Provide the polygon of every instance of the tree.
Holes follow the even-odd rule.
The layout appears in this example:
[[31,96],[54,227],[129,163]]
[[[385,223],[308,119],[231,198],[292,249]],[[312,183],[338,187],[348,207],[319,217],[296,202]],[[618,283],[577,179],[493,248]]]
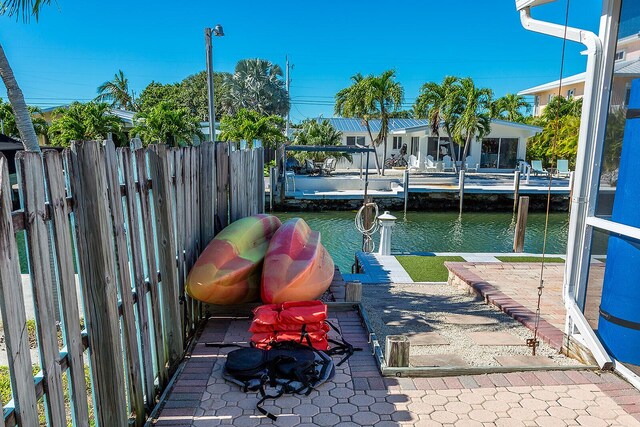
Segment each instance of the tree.
[[[14,112],[16,126],[19,132],[22,143],[27,151],[40,151],[37,135],[31,120],[31,115],[24,99],[24,96],[17,82],[2,45],[0,45],[0,75],[7,90],[8,97]],[[28,22],[32,15],[37,22],[42,7],[50,4],[52,0],[3,0],[0,4],[0,14],[10,16],[14,16],[18,19],[22,18],[24,22]]]
[[[336,94],[335,113],[346,117],[356,117],[362,119],[374,147],[384,143],[383,157],[386,158],[386,140],[388,133],[390,115],[401,109],[404,91],[400,83],[395,81],[395,70],[388,70],[377,76],[371,75],[364,77],[359,73],[351,77],[353,84],[347,88],[343,89]],[[369,121],[377,117],[380,121],[380,130],[374,139]],[[375,156],[377,169],[380,170],[377,151]]]
[[111,107],[105,103],[100,103],[92,102],[84,104],[75,102],[67,107],[57,109],[53,115],[53,119],[48,134],[52,145],[68,147],[72,141],[95,140],[103,140],[108,138],[109,134],[113,136],[116,143],[126,143],[126,139],[122,129],[122,124],[119,118],[110,114]]
[[162,101],[146,112],[136,113],[135,120],[136,125],[132,131],[135,134],[139,134],[142,140],[145,144],[158,143],[164,143],[172,146],[189,145],[193,144],[193,137],[197,136],[201,139],[205,138],[200,128],[198,119],[194,117],[184,108],[179,108],[167,101]]
[[[180,88],[178,92],[178,103],[189,110],[191,114],[197,117],[202,121],[209,121],[208,106],[208,93],[206,71],[201,72],[191,75],[184,79],[180,84]],[[228,73],[213,73],[214,85],[214,108],[216,117],[218,122],[224,114],[223,101],[229,89],[225,82],[232,75]]]
[[[309,119],[302,122],[301,126],[295,133],[293,144],[298,145],[323,146],[338,146],[342,145],[342,133],[334,128],[328,120],[319,121],[314,119]],[[315,161],[323,161],[327,156],[327,152],[299,152],[298,159],[310,158]],[[352,156],[348,153],[332,152],[331,155],[337,158],[343,158],[352,162]]]
[[233,75],[226,77],[223,84],[225,88],[220,97],[225,114],[235,115],[240,109],[247,109],[255,111],[264,116],[274,115],[285,116],[289,109],[289,101],[283,78],[283,71],[278,65],[266,60],[257,58],[240,60],[237,64]]
[[114,108],[119,108],[131,111],[136,111],[137,107],[136,107],[133,93],[129,90],[128,81],[122,70],[118,70],[113,80],[102,83],[98,88],[98,95],[94,100],[98,102],[105,102],[110,103],[110,106]]
[[490,111],[491,109],[490,116],[493,118],[503,119],[514,122],[525,122],[525,115],[522,114],[523,109],[527,114],[532,110],[530,105],[523,96],[514,94],[506,94],[506,95],[491,102]]
[[179,106],[180,90],[180,83],[164,84],[158,82],[152,81],[141,92],[137,100],[138,107],[140,112],[147,112],[149,111],[158,104],[163,101],[173,103]]
[[[567,99],[561,96],[555,96],[545,108],[541,116],[531,119],[529,123],[542,127],[543,131],[529,139],[527,146],[527,159],[541,159],[545,166],[552,165],[555,158],[563,158],[568,159],[571,167],[575,167],[575,161],[577,152],[580,123],[582,100],[573,98]],[[610,149],[612,154],[618,151],[615,143],[611,143],[615,138],[615,134],[621,134],[620,130],[613,130],[620,125],[611,128],[608,124],[605,139],[605,152]],[[604,154],[605,169],[610,166],[611,156]],[[620,113],[614,117],[613,121],[620,120]]]
[[[3,134],[16,138],[20,137],[19,131],[16,122],[12,106],[8,103],[5,103],[0,97],[0,120],[2,123],[1,129]],[[38,107],[28,106],[28,110],[31,116],[31,120],[37,135],[47,135],[48,125],[41,115],[41,111]]]
[[264,116],[255,111],[246,109],[241,109],[234,115],[223,116],[220,125],[220,140],[225,141],[236,141],[245,140],[251,147],[254,139],[260,140],[266,146],[277,148],[278,143],[283,142],[285,139],[283,132],[284,126],[284,119],[276,115]]
[[464,146],[462,158],[462,169],[465,165],[464,160],[468,154],[471,143],[474,137],[480,139],[490,132],[491,119],[489,114],[492,96],[492,91],[487,88],[477,88],[471,78],[464,78],[460,80],[460,90],[458,91],[457,102],[461,107],[461,112],[456,122],[453,130],[455,139],[460,142],[464,142]]
[[440,129],[444,128],[450,143],[450,151],[455,161],[456,156],[453,147],[453,130],[460,115],[462,106],[460,102],[459,92],[460,88],[459,84],[460,79],[453,76],[446,76],[443,80],[441,84],[434,82],[428,82],[423,85],[413,107],[414,113],[417,118],[427,118],[429,121],[432,135],[440,136]]

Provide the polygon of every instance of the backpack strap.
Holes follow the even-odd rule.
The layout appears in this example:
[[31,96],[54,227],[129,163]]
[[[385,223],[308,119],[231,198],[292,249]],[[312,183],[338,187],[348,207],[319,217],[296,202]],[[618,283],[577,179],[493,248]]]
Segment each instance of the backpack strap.
[[336,355],[346,355],[336,366],[340,366],[345,362],[353,355],[355,351],[362,351],[362,348],[357,348],[352,345],[344,340],[340,331],[336,326],[329,322],[330,321],[325,320],[325,323],[329,325],[334,331],[338,333],[340,337],[340,342],[332,339],[328,339],[328,341],[336,346],[326,351],[325,353],[331,356]]
[[264,415],[273,421],[277,421],[277,416],[269,412],[262,407],[262,404],[268,399],[276,399],[282,396],[285,392],[284,387],[281,387],[275,395],[267,395],[263,384],[259,390],[261,398],[256,405],[256,408]]

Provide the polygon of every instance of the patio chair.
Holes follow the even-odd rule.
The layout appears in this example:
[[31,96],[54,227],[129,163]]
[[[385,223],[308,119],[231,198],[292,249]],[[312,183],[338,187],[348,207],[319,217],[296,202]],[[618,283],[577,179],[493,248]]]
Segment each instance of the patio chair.
[[563,176],[570,176],[569,163],[569,161],[565,159],[558,159],[557,162],[556,174],[558,177]]
[[443,169],[446,173],[446,171],[450,171],[455,172],[455,166],[450,155],[446,155],[442,158],[443,164]]
[[465,167],[467,171],[472,171],[477,172],[479,167],[479,164],[475,162],[474,158],[471,156],[467,156],[466,159],[465,163]]
[[427,155],[425,159],[425,170],[428,172],[434,172],[438,169],[436,163],[431,155]]
[[305,162],[305,169],[306,173],[310,175],[315,174],[320,172],[320,169],[316,167],[312,159],[306,159]]
[[548,177],[549,173],[542,165],[542,161],[540,160],[532,160],[531,165],[531,171],[537,176],[539,173],[544,175]]
[[417,157],[414,155],[410,155],[408,158],[408,168],[410,171],[412,170],[416,171],[419,170],[419,163]]
[[336,169],[337,159],[334,157],[327,157],[321,167],[321,173],[328,175],[329,175]]

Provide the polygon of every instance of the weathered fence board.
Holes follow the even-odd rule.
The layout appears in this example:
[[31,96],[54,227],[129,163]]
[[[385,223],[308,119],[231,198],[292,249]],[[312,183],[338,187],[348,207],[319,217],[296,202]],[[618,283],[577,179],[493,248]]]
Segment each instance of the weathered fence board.
[[125,219],[123,209],[117,158],[113,141],[107,140],[104,144],[105,164],[108,189],[108,196],[114,237],[116,261],[116,275],[122,307],[122,328],[124,332],[124,338],[123,342],[126,350],[126,366],[129,389],[128,397],[130,402],[130,406],[135,416],[135,425],[144,425],[145,418],[144,395],[141,375],[140,356],[138,345],[135,314],[133,302],[127,239],[125,232]]
[[262,148],[247,150],[237,150],[230,153],[229,158],[229,177],[230,181],[229,192],[229,214],[231,222],[244,217],[261,213],[264,213],[264,196],[263,157]]
[[[185,256],[187,240],[185,213],[185,199],[186,191],[184,164],[184,151],[178,147],[169,151],[169,157],[173,159],[174,168],[173,169],[173,186],[172,203],[175,207],[175,233],[177,265],[178,295],[183,295],[184,291],[185,265]],[[185,331],[185,309],[184,304],[180,304],[180,315],[182,330]]]
[[112,242],[112,227],[109,209],[104,153],[100,143],[94,142],[72,144],[71,150],[67,152],[71,187],[75,203],[73,211],[75,217],[76,235],[80,272],[82,279],[86,323],[89,331],[89,340],[94,396],[94,401],[99,403],[94,410],[100,426],[123,426],[127,424],[127,408],[125,396],[123,366],[117,355],[121,355],[116,276],[114,254]]
[[63,336],[66,347],[70,378],[70,402],[73,418],[78,426],[89,425],[88,405],[84,367],[84,346],[82,341],[73,257],[72,241],[70,231],[69,211],[66,200],[66,190],[63,178],[63,166],[62,155],[56,150],[44,150],[43,155],[47,185],[47,190],[53,224],[53,240],[54,254],[57,269],[59,289],[61,304],[61,317],[63,328]]
[[140,341],[142,357],[142,373],[147,407],[151,407],[154,402],[154,379],[151,335],[149,321],[149,308],[147,302],[145,276],[143,261],[143,254],[141,242],[141,228],[134,170],[133,167],[131,150],[119,148],[117,152],[123,175],[126,195],[126,205],[128,224],[128,242],[130,246],[134,290],[137,297],[136,305],[138,316],[138,324],[140,332]]
[[211,143],[203,143],[200,147],[199,168],[200,214],[200,241],[201,249],[204,249],[208,243],[215,235],[216,188],[215,144]]
[[12,215],[11,188],[6,158],[0,154],[0,307],[5,337],[7,355],[10,362],[9,369],[16,411],[19,415],[23,425],[28,426],[38,426],[38,419],[35,388],[32,371],[32,362],[30,354],[28,337],[26,333],[26,318],[24,301],[21,286],[21,276],[18,252],[14,234]]
[[35,305],[35,319],[37,324],[38,346],[40,357],[40,363],[47,386],[46,408],[50,423],[54,426],[66,426],[66,418],[58,347],[54,301],[53,282],[51,272],[49,238],[47,227],[44,220],[45,202],[45,190],[42,158],[39,152],[19,151],[16,156],[21,200],[27,221],[25,226],[28,248],[31,284]]
[[163,314],[163,321],[165,333],[165,345],[167,353],[167,359],[170,369],[174,368],[181,358],[183,350],[183,338],[182,334],[177,283],[176,254],[173,225],[173,214],[170,202],[170,179],[167,146],[157,145],[148,151],[151,176],[153,184],[153,194],[156,216],[156,229],[162,290],[161,298]]
[[225,143],[218,143],[215,145],[216,151],[216,203],[215,226],[215,234],[219,233],[222,229],[228,225],[229,221],[229,155],[229,145]]
[[158,265],[156,255],[156,246],[153,226],[154,222],[154,218],[148,178],[149,178],[147,165],[147,154],[146,150],[135,150],[137,175],[138,179],[140,198],[140,204],[144,242],[145,259],[147,264],[152,320],[152,325],[156,333],[154,334],[155,352],[160,389],[164,389],[168,379],[168,372],[164,347],[164,338],[163,327],[161,319],[161,309],[159,292],[158,269]]

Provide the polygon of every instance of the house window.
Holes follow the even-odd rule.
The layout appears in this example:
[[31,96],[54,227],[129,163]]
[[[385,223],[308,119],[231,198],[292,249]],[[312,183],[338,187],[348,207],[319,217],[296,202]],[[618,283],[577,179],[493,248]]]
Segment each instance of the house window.
[[575,89],[569,89],[567,92],[567,99],[570,99],[574,97]]
[[482,146],[480,164],[480,168],[505,169],[515,169],[517,161],[518,138],[484,138],[482,141]]
[[617,61],[619,60],[623,60],[625,56],[625,51],[619,51],[621,52],[616,52],[615,56],[615,60]]
[[625,96],[624,105],[625,107],[628,106],[630,99],[631,92],[631,88],[630,83],[627,83],[625,90]]
[[411,137],[411,141],[410,154],[413,155],[417,157],[418,153],[419,145],[419,137]]
[[553,98],[553,94],[549,94],[548,97],[547,103],[550,103],[551,102]]
[[438,137],[429,137],[427,141],[427,155],[430,155],[433,159],[434,160],[439,160],[438,143]]
[[364,146],[365,144],[365,137],[361,136],[347,136],[346,141],[348,146],[360,145]]
[[402,137],[395,137],[394,135],[393,140],[393,147],[391,147],[395,150],[399,150],[401,148],[402,144]]

